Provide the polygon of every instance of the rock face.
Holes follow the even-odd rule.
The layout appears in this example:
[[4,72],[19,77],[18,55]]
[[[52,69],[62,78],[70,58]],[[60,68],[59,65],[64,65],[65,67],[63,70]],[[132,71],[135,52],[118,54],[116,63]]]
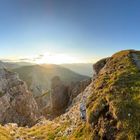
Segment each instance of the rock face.
[[58,76],[57,76],[52,79],[51,92],[51,107],[53,114],[58,115],[62,113],[66,108],[69,101],[68,92],[68,87],[64,85],[64,84]]
[[27,125],[31,126],[32,125],[36,122],[39,117],[39,114],[38,107],[31,93],[29,92],[25,83],[19,79],[17,74],[9,71],[6,69],[2,62],[0,64],[0,123],[4,124],[9,123],[17,123],[17,124],[22,126]]
[[52,112],[51,114],[52,110],[51,112],[51,99],[50,95],[51,95],[50,91],[47,92],[39,96],[35,97],[35,99],[38,105],[39,110],[41,114],[42,115],[48,119],[52,118],[51,117]]
[[110,58],[105,58],[103,59],[102,59],[97,62],[93,65],[93,69],[95,72],[95,74],[98,74],[103,67],[104,67],[107,62],[107,60]]
[[35,97],[35,99],[38,105],[39,109],[40,110],[47,106],[50,106],[50,91],[45,91],[47,92],[39,96]]
[[39,109],[43,116],[44,116],[48,119],[53,118],[65,112],[66,108],[71,104],[74,98],[78,96],[78,94],[79,94],[84,91],[85,88],[91,83],[91,79],[78,82],[72,82],[71,85],[66,85],[63,81],[62,83],[61,79],[57,76],[52,79],[52,87],[51,91],[47,90],[49,91],[45,93],[40,96],[36,97],[35,99],[38,105]]
[[77,95],[84,91],[87,86],[91,83],[91,79],[87,79],[89,80],[84,80],[79,82],[73,83],[72,82],[70,86],[69,87],[69,102],[71,105],[71,103],[75,97],[79,96]]
[[[51,88],[52,88],[50,96],[51,96],[51,112],[54,112],[51,114],[55,114],[57,116],[65,112],[66,108],[71,104],[74,98],[78,96],[78,94],[79,94],[84,91],[87,86],[91,83],[91,79],[82,81],[80,82],[73,83],[69,86],[65,85],[58,76],[57,76],[52,79],[52,83]],[[47,108],[48,110],[48,107]]]

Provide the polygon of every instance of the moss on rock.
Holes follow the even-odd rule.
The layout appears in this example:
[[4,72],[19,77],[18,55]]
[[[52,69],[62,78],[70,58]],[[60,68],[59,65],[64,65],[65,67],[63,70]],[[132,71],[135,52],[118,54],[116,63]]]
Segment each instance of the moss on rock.
[[[126,139],[133,140],[138,138],[140,134],[139,129],[140,131],[140,73],[139,69],[136,65],[134,59],[133,61],[132,53],[134,53],[139,56],[140,56],[140,52],[132,50],[127,50],[129,51],[122,51],[113,55],[111,58],[109,58],[106,64],[100,71],[93,85],[94,89],[93,93],[89,99],[88,104],[88,120],[93,130],[93,134],[96,130],[97,136],[98,136],[102,138],[112,139]],[[106,113],[104,116],[104,114],[102,104],[103,104],[103,100],[101,99],[106,99],[108,106],[108,110],[106,110],[105,109]],[[114,130],[111,134],[109,131],[108,127],[106,123]],[[110,124],[110,120],[115,122],[114,124]],[[95,111],[98,112],[95,116]],[[101,134],[101,129],[103,129],[103,130]],[[112,138],[108,136],[112,135]],[[107,113],[110,114],[108,117]],[[95,122],[96,126],[92,124],[94,124]]]

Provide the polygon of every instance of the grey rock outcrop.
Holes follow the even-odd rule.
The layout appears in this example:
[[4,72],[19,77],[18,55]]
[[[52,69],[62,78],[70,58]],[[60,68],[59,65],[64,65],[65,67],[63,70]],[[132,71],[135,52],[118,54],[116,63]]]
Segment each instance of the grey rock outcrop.
[[91,79],[86,79],[88,80],[84,80],[79,82],[73,83],[75,82],[71,83],[71,85],[69,87],[69,103],[71,103],[75,97],[77,97],[80,93],[84,91],[87,86],[91,83]]
[[106,58],[100,60],[93,65],[93,71],[94,69],[96,76],[100,71],[103,67],[104,67],[107,62],[109,58],[110,57]]
[[39,118],[38,107],[32,95],[28,90],[26,84],[22,81],[20,80],[17,74],[7,70],[2,62],[0,62],[0,123],[4,124],[9,123],[16,123],[21,126],[28,125],[30,126],[34,124],[38,119]]

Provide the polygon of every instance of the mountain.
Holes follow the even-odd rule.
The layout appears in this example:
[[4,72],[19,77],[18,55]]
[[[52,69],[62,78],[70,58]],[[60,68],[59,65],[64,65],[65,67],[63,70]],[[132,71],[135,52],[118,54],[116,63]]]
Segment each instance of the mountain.
[[61,140],[140,140],[140,77],[140,51],[130,50],[126,50],[116,53],[108,58],[103,59],[94,64],[93,67],[96,74],[93,78],[91,84],[86,87],[86,89],[77,95],[67,109],[67,111],[63,114],[51,121],[47,120],[42,120],[31,128],[23,127],[19,127],[15,124],[8,124],[5,126],[0,126],[1,137],[6,139],[24,139],[22,140],[31,139],[52,140],[56,139]]
[[51,65],[36,65],[20,67],[20,68],[13,69],[13,71],[18,73],[20,78],[27,83],[27,84],[29,88],[34,94],[36,96],[37,96],[51,89],[51,79],[56,76],[62,77],[61,78],[61,79],[64,83],[68,85],[72,83],[70,82],[76,82],[84,80],[89,78],[88,76],[84,76],[74,72],[68,69],[58,65],[53,65],[53,64]]
[[73,64],[62,64],[60,65],[71,70],[82,75],[86,75],[90,77],[92,77],[93,73],[93,71],[92,64],[90,63],[77,63]]
[[23,66],[27,66],[34,65],[33,63],[25,62],[7,62],[9,61],[5,62],[3,60],[3,62],[7,69],[12,69],[19,68]]

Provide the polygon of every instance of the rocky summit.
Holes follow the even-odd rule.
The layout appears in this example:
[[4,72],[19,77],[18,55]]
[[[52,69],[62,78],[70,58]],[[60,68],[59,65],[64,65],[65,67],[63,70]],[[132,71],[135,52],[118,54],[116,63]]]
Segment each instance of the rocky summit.
[[[71,103],[65,111],[65,112],[56,118],[50,121],[48,120],[42,119],[35,125],[30,128],[26,127],[19,127],[15,124],[8,124],[4,126],[0,126],[1,138],[4,140],[20,139],[25,140],[139,140],[140,138],[140,51],[130,50],[126,50],[117,53],[110,57],[102,60],[93,65],[94,71],[96,71],[96,75],[94,75],[92,82],[83,90],[72,99]],[[12,85],[12,92],[2,92],[1,98],[3,98],[8,94],[11,98],[13,92],[14,94],[17,89],[13,89]],[[59,84],[60,79],[57,77],[54,79],[55,83],[53,88],[55,92],[57,85],[58,85],[63,87],[61,81]],[[2,87],[2,91],[4,91],[5,87],[9,87],[3,83]],[[14,95],[14,104],[18,98]],[[24,107],[28,104],[33,102],[24,103]],[[20,106],[18,103],[18,109],[20,112]],[[4,107],[7,102],[2,104]],[[53,96],[57,93],[53,92]],[[14,116],[17,114],[15,112]],[[5,73],[5,70],[2,71]],[[32,110],[33,112],[33,105]]]

